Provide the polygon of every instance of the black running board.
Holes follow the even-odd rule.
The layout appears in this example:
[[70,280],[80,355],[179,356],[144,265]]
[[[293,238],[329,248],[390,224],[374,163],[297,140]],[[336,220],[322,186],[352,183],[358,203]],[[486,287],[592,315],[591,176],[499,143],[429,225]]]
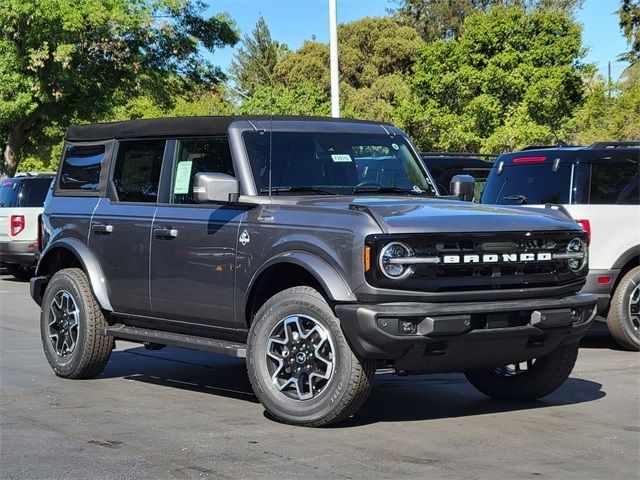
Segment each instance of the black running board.
[[112,336],[116,338],[141,342],[147,342],[162,345],[169,345],[186,348],[202,350],[223,354],[240,358],[246,358],[246,344],[195,336],[129,326],[122,324],[116,324],[99,330],[101,334],[107,336]]

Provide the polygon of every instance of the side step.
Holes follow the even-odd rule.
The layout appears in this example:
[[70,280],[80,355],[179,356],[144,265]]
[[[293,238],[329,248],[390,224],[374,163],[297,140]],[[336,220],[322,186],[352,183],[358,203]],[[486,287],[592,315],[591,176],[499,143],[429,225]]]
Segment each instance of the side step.
[[102,335],[128,340],[174,346],[208,351],[240,358],[246,358],[246,344],[228,341],[188,335],[156,330],[147,329],[129,326],[122,324],[116,324],[99,330]]

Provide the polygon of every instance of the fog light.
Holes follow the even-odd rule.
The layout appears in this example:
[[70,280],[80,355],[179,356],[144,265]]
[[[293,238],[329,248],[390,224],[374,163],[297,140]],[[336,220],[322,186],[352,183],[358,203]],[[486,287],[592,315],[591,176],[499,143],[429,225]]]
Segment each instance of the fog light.
[[580,322],[581,318],[581,313],[578,309],[574,308],[573,307],[570,311],[570,316],[572,323],[576,323]]
[[400,323],[400,327],[401,333],[406,334],[411,334],[415,331],[415,326],[413,322],[406,320],[402,320]]

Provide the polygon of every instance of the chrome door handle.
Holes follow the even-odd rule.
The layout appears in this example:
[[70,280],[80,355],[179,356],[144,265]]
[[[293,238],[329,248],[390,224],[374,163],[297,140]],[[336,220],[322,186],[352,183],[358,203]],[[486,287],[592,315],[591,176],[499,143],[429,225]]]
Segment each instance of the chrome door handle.
[[156,237],[163,238],[176,238],[178,235],[178,231],[177,229],[165,228],[155,228],[154,230],[154,234]]
[[99,223],[101,224],[93,224],[92,227],[92,231],[97,234],[108,234],[112,233],[114,229],[112,225],[104,224]]

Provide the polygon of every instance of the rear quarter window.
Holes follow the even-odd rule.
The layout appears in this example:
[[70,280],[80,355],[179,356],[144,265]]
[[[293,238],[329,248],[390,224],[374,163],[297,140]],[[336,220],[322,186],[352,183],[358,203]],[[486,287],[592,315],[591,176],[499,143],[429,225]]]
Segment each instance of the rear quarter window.
[[590,201],[591,204],[615,204],[620,205],[629,204],[636,205],[640,204],[640,167],[639,162],[632,159],[625,161],[618,160],[614,161],[602,161],[593,163],[591,172]]
[[42,207],[51,184],[51,179],[45,180],[41,180],[25,182],[22,187],[19,200],[19,207]]
[[71,190],[94,191],[99,188],[102,163],[105,155],[105,145],[95,145],[93,146],[68,146],[66,150],[60,173],[59,186],[61,190]]

